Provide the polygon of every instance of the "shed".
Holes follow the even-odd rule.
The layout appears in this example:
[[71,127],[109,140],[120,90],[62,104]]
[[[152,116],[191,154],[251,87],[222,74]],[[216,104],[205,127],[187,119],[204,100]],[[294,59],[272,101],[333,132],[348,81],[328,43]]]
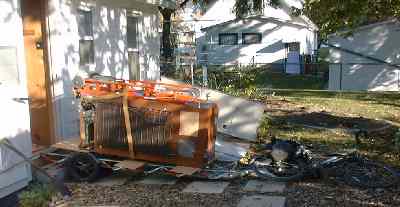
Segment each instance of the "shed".
[[396,20],[389,20],[360,27],[352,31],[350,35],[346,34],[350,31],[344,31],[328,36],[328,46],[330,47],[329,60],[331,63],[329,69],[329,90],[369,91],[400,91],[400,23]]

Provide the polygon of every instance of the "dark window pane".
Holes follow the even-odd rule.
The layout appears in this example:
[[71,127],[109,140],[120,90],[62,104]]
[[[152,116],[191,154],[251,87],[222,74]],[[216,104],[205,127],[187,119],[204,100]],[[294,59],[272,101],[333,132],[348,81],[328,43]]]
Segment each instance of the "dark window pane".
[[237,45],[238,43],[238,34],[234,33],[222,33],[224,34],[219,34],[219,45]]
[[79,43],[79,49],[80,61],[80,65],[94,64],[94,50],[93,41],[91,40],[80,40]]
[[78,25],[79,35],[82,37],[87,36],[91,36],[93,35],[92,22],[92,12],[90,11],[79,10],[78,15]]
[[133,80],[140,80],[140,70],[139,57],[139,53],[137,52],[128,52],[128,58],[130,70],[129,69],[130,75],[130,79]]
[[138,18],[134,17],[128,17],[127,20],[127,40],[128,48],[135,49],[138,47],[137,38],[137,28]]
[[300,52],[300,43],[298,42],[292,42],[290,43],[286,43],[286,48],[291,52]]
[[260,33],[243,33],[242,38],[243,36],[243,44],[257,44],[261,43],[262,39],[262,34]]

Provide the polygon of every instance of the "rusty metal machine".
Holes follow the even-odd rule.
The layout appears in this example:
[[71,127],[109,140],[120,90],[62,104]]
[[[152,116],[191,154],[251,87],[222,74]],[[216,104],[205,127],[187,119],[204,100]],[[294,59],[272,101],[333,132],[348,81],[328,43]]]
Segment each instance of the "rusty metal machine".
[[196,97],[197,91],[189,85],[176,85],[147,81],[106,80],[92,79],[86,79],[84,85],[76,90],[77,96],[81,98],[81,103],[83,110],[81,114],[81,147],[90,149],[99,154],[122,157],[136,160],[200,168],[214,159],[214,147],[216,132],[216,121],[218,110],[216,104],[209,103]]

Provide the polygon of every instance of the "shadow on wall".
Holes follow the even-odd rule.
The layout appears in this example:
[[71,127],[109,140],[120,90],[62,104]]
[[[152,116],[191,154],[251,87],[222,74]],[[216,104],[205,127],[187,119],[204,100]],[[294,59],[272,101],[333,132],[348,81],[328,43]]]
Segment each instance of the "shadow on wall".
[[398,86],[399,80],[398,73],[398,69],[396,72],[396,68],[387,65],[381,64],[350,64],[343,67],[343,71],[342,86],[344,90],[366,90],[377,91],[381,90],[386,91],[394,91],[399,90]]
[[19,10],[16,4],[15,5],[16,1],[7,0],[5,1],[1,1],[0,4],[0,11],[1,9],[0,20],[1,21],[0,23],[5,23],[9,22],[13,20],[13,16],[16,15],[16,12],[19,11]]
[[[129,78],[129,73],[128,50],[126,33],[127,29],[127,8],[117,8],[112,5],[103,6],[99,5],[93,8],[93,28],[94,58],[95,64],[88,67],[80,67],[79,46],[78,19],[78,9],[80,5],[78,1],[69,2],[68,4],[56,2],[54,8],[50,7],[52,9],[50,14],[55,16],[53,21],[64,26],[58,25],[51,29],[50,35],[54,37],[54,47],[52,53],[56,58],[55,68],[56,74],[53,74],[53,84],[56,92],[55,103],[55,109],[58,113],[57,119],[58,137],[65,139],[78,136],[79,124],[78,104],[73,95],[73,88],[75,83],[82,83],[84,79],[94,72],[105,75],[110,75],[117,78]],[[140,67],[143,72],[141,78],[148,79],[159,79],[158,69],[159,61],[159,42],[157,30],[158,22],[158,17],[152,13],[148,14],[146,12],[156,8],[144,6],[143,16],[139,17],[141,20],[138,27],[143,29],[138,36],[139,41]]]
[[[360,90],[383,91],[396,91],[400,90],[400,69],[395,67],[359,56],[335,49],[331,49],[331,61],[338,63],[343,63],[343,77],[342,88],[346,90]],[[400,62],[400,43],[398,40],[398,32],[396,32],[395,24],[386,24],[370,29],[368,29],[357,31],[351,36],[347,37],[334,37],[329,40],[330,43],[359,53],[386,61],[390,63],[397,64]],[[339,81],[340,74],[337,68],[331,69],[331,73],[336,75]]]

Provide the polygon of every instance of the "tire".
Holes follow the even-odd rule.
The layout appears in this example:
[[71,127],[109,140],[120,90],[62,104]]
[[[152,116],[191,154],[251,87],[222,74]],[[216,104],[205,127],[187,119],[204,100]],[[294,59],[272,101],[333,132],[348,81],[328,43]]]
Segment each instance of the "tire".
[[344,175],[344,179],[347,184],[363,188],[387,188],[395,185],[399,183],[400,179],[399,174],[393,169],[389,167],[379,163],[368,160],[363,159],[359,159],[352,162],[349,162],[346,166]]
[[93,154],[89,153],[80,152],[78,153],[74,153],[67,159],[65,164],[66,170],[67,175],[68,175],[74,180],[80,182],[90,182],[95,181],[99,174],[100,170],[100,166],[99,162],[95,156]]
[[[306,171],[306,165],[304,161],[300,159],[296,159],[291,161],[285,165],[286,169],[283,171],[279,172],[278,169],[279,170],[278,166],[274,166],[274,164],[267,159],[263,159],[265,160],[259,160],[255,161],[254,165],[255,167],[255,171],[260,178],[266,179],[279,182],[288,182],[297,181],[303,178],[304,178]],[[269,162],[270,164],[267,163]],[[289,172],[290,169],[290,174]]]

